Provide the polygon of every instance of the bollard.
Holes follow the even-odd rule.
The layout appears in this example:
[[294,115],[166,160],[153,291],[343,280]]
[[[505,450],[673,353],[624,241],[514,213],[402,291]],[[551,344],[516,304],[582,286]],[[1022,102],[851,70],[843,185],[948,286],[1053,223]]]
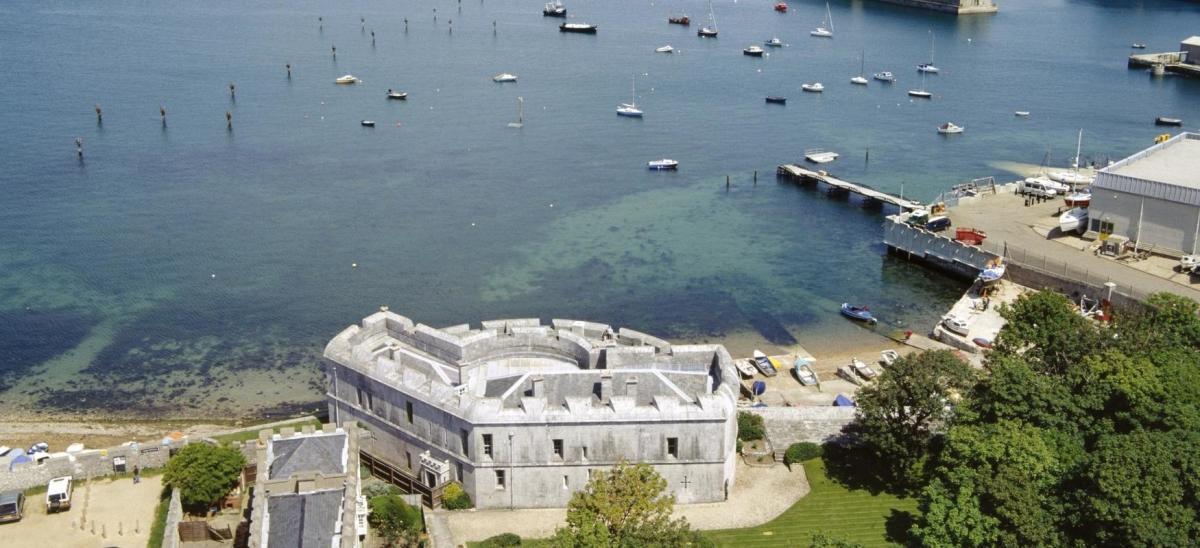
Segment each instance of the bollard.
[[107,538],[106,525],[107,524],[102,524],[101,533],[102,538]]
[[134,533],[136,534],[140,534],[140,520],[136,520],[135,522],[135,526]]
[[119,522],[118,525],[118,534],[119,536],[123,536],[123,522]]
[[91,520],[90,523],[90,530],[91,534],[95,535],[95,525],[94,520]]

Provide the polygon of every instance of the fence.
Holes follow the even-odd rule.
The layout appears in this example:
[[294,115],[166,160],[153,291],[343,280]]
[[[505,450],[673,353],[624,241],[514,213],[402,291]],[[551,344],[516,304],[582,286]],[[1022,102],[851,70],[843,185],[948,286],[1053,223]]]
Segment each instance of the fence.
[[410,494],[420,495],[424,505],[433,508],[441,506],[443,487],[429,487],[402,469],[392,465],[365,452],[360,451],[360,463],[368,469],[373,476],[399,487],[403,491]]
[[1002,242],[985,241],[980,247],[985,250],[1003,257],[1009,266],[1007,274],[1011,280],[1033,287],[1053,287],[1067,293],[1076,292],[1093,297],[1107,297],[1110,289],[1105,285],[1112,282],[1112,301],[1142,302],[1150,295],[1136,287],[1115,282],[1108,275],[1074,265],[1068,261],[1033,252]]

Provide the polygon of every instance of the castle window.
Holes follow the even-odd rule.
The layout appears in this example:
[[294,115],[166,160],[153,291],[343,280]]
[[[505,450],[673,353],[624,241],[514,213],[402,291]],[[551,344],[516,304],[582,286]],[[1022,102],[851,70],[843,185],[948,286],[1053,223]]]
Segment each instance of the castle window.
[[506,477],[505,470],[495,470],[496,484],[496,490],[504,490],[506,487]]
[[412,424],[414,419],[414,413],[413,404],[410,400],[406,404],[406,416],[408,424]]
[[567,475],[563,475],[563,480],[562,485],[563,489],[569,489],[569,476]]
[[482,446],[483,454],[491,459],[493,456],[493,438],[492,434],[482,434]]
[[560,459],[564,457],[564,444],[562,439],[553,439],[552,441],[553,447],[554,456]]
[[588,448],[586,445],[582,446],[581,447],[581,458],[585,461],[588,457]]
[[678,438],[673,437],[669,437],[667,440],[667,454],[674,458],[678,458],[679,455],[678,450]]
[[460,433],[461,451],[463,455],[469,455],[469,432],[465,429],[461,429]]

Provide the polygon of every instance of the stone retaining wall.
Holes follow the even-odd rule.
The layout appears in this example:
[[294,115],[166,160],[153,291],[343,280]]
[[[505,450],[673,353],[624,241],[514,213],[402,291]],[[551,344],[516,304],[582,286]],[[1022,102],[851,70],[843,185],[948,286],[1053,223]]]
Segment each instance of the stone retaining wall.
[[739,409],[764,417],[768,440],[777,451],[785,451],[792,443],[803,442],[823,443],[834,440],[841,436],[843,427],[854,421],[856,407],[817,406],[805,406],[801,407],[771,407]]

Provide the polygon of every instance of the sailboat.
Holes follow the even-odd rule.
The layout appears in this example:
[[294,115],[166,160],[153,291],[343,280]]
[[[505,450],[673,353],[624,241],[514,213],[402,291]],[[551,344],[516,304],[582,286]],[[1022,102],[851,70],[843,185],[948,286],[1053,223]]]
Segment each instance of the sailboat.
[[922,84],[920,90],[909,90],[908,95],[915,97],[928,99],[932,97],[932,93],[925,91],[925,74],[923,71],[922,76]]
[[636,81],[634,77],[631,77],[631,85],[632,89],[631,100],[629,103],[622,103],[617,107],[616,111],[619,116],[634,117],[639,118],[643,116],[643,111],[637,108],[636,103]]
[[931,42],[930,63],[923,63],[918,65],[918,70],[923,73],[937,73],[941,70],[933,64],[934,60],[934,40],[935,36],[930,29]]
[[865,75],[865,47],[863,51],[860,55],[860,74],[850,80],[852,84],[861,85],[868,85],[868,81]]
[[698,36],[703,37],[708,37],[713,38],[717,37],[718,33],[717,27],[711,1],[709,3],[710,12],[709,15],[709,24],[701,27],[698,31]]
[[828,2],[827,3],[827,15],[818,28],[810,32],[810,35],[818,37],[833,37],[833,29],[831,13]]
[[523,97],[517,97],[518,107],[518,118],[516,122],[510,122],[506,127],[512,128],[516,128],[518,129],[523,127]]
[[1047,176],[1053,181],[1069,185],[1073,187],[1090,184],[1094,178],[1078,173],[1081,162],[1081,153],[1082,131],[1080,128],[1077,141],[1077,152],[1073,162],[1073,171],[1062,171],[1049,173]]

